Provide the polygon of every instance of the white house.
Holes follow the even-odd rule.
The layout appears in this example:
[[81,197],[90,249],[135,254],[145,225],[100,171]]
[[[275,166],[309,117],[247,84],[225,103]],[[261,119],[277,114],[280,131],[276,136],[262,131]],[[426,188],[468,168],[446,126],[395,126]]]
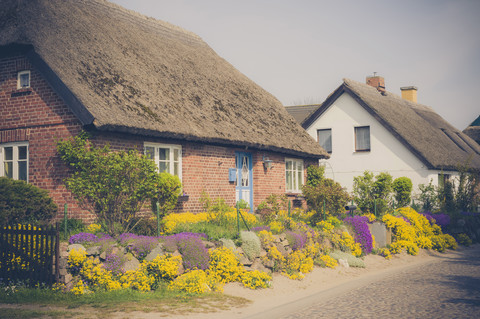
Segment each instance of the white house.
[[448,177],[458,175],[457,166],[467,163],[472,167],[480,168],[480,146],[472,139],[451,125],[429,107],[416,103],[416,87],[402,87],[402,98],[385,90],[384,78],[377,76],[367,78],[367,84],[347,79],[320,105],[315,108],[311,106],[294,106],[286,108],[331,156],[329,160],[324,160],[326,175],[351,191],[353,186],[353,178],[368,170],[374,173],[389,172],[394,178],[406,176],[411,179],[415,189],[418,184],[427,184],[431,181],[438,186],[440,176]]

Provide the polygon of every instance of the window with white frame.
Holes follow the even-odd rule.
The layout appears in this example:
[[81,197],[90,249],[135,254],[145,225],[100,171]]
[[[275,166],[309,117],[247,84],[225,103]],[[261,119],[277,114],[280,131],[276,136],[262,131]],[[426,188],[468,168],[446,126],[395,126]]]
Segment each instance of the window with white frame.
[[285,161],[286,165],[286,191],[293,193],[301,193],[304,180],[304,171],[303,166],[304,168],[303,160],[295,159],[288,159],[288,157]]
[[24,70],[26,71],[22,71],[18,72],[17,77],[17,89],[28,88],[30,87],[30,71],[28,70]]
[[361,127],[355,127],[355,151],[360,152],[370,151],[370,127],[368,126],[363,126]]
[[181,145],[158,144],[148,143],[144,143],[144,149],[145,155],[151,159],[155,162],[160,172],[167,172],[173,175],[175,175],[182,179],[182,150]]
[[332,153],[332,130],[330,129],[319,129],[318,131],[317,129],[317,134],[318,142],[328,153]]
[[16,143],[12,143],[0,144],[0,176],[2,176],[18,180],[28,181],[28,142],[20,142]]

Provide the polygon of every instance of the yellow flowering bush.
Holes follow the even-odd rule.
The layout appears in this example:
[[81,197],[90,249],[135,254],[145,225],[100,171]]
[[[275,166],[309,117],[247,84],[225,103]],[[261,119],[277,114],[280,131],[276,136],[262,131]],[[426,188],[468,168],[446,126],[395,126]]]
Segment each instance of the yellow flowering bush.
[[187,293],[198,294],[206,292],[211,290],[208,284],[207,275],[204,270],[193,270],[186,273],[176,278],[169,284],[168,289],[172,290],[185,292]]
[[254,270],[252,271],[244,271],[241,275],[241,281],[244,286],[251,289],[264,288],[268,288],[271,284],[272,276],[265,272],[262,272],[258,270]]
[[94,234],[100,231],[101,229],[101,225],[93,223],[88,226],[87,226],[86,230],[88,233],[92,233]]
[[122,288],[122,284],[115,278],[114,274],[110,271],[105,269],[98,261],[88,258],[84,263],[80,271],[80,276],[84,279],[89,283],[89,288],[93,290],[103,290],[108,291],[113,290],[117,290]]
[[322,220],[315,225],[320,228],[321,231],[328,233],[333,231],[334,229],[334,225],[326,221]]
[[119,281],[124,289],[129,288],[143,292],[150,291],[155,281],[155,278],[147,273],[146,268],[147,263],[145,261],[138,270],[131,270],[127,271],[120,276]]
[[209,272],[218,282],[225,283],[237,281],[240,278],[243,271],[243,267],[240,263],[238,258],[233,251],[225,247],[221,247],[215,249],[210,252]]
[[390,250],[387,248],[381,248],[378,250],[378,254],[388,260],[389,259],[393,258],[392,257]]
[[[306,257],[304,253],[300,249],[288,255],[285,262],[284,272],[289,278],[296,279],[303,279],[303,275],[312,271],[314,263],[312,257]],[[298,276],[300,272],[302,275]]]
[[368,214],[361,215],[367,217],[369,222],[371,223],[375,221],[376,219],[375,215],[371,213],[366,213]]
[[426,249],[431,249],[433,246],[432,241],[429,237],[425,236],[418,236],[415,242],[419,248]]
[[333,236],[332,239],[333,243],[339,247],[342,251],[349,251],[351,252],[353,256],[358,257],[362,255],[362,251],[361,246],[360,244],[355,242],[354,238],[347,232],[343,231],[340,236]]
[[75,295],[82,295],[90,292],[82,280],[80,280],[76,282],[70,291],[72,293]]
[[390,252],[394,254],[398,254],[401,253],[403,249],[406,249],[407,253],[411,255],[417,255],[419,250],[418,246],[413,242],[404,240],[400,240],[391,244],[390,248]]
[[177,225],[177,224],[188,223],[197,223],[205,221],[209,221],[212,217],[209,213],[201,213],[195,214],[188,212],[184,213],[178,214],[170,214],[166,216],[162,219],[164,233],[171,234]]
[[86,251],[81,249],[72,249],[69,253],[67,260],[68,267],[71,273],[75,275],[76,274],[78,274],[83,265],[87,258],[86,255]]
[[284,229],[285,229],[283,225],[280,221],[276,220],[272,221],[271,221],[268,226],[269,226],[272,233],[274,233],[278,234],[284,231]]
[[165,255],[159,255],[150,262],[146,263],[146,269],[151,276],[153,276],[154,280],[158,282],[160,280],[170,281],[177,277],[179,273],[179,268],[182,263],[182,256],[174,256],[170,254]]
[[319,258],[321,263],[322,267],[335,268],[338,264],[337,260],[328,255],[323,255]]

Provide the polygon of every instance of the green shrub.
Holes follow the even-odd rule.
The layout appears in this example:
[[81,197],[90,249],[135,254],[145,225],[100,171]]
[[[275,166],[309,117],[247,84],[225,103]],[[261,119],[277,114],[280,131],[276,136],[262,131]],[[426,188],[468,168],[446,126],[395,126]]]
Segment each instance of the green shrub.
[[323,179],[314,186],[305,185],[303,188],[303,193],[309,208],[317,212],[316,216],[312,222],[316,222],[322,219],[322,214],[324,205],[325,203],[325,210],[331,214],[339,215],[345,211],[345,206],[351,199],[350,195],[342,187],[339,183],[327,178]]
[[375,176],[372,172],[365,171],[363,175],[354,177],[354,183],[353,188],[354,200],[360,210],[364,213],[374,213],[376,206],[377,213],[382,214],[386,212],[388,208],[392,190],[392,177],[389,173],[383,172]]
[[259,204],[257,208],[257,212],[265,222],[268,222],[275,218],[279,211],[288,209],[288,198],[284,195],[271,194],[263,201]]
[[261,250],[261,243],[259,238],[256,233],[252,232],[245,231],[241,231],[240,234],[240,238],[242,242],[242,243],[241,247],[248,258],[250,260],[254,260],[255,258],[260,256]]
[[159,180],[157,193],[156,197],[152,201],[152,211],[156,213],[156,205],[158,202],[160,214],[160,218],[164,216],[169,212],[174,209],[182,192],[182,185],[180,180],[178,176],[170,174],[166,172],[159,173]]
[[411,194],[412,188],[413,186],[410,178],[406,177],[399,177],[394,180],[392,186],[395,193],[395,198],[397,202],[398,207],[405,207],[409,205],[411,200]]
[[310,165],[307,169],[307,176],[306,185],[314,187],[316,187],[324,178],[325,167],[324,166]]
[[439,207],[439,200],[436,187],[432,184],[431,180],[428,185],[424,184],[419,184],[418,186],[419,190],[419,194],[416,198],[421,202],[422,202],[422,207],[421,211],[427,211],[432,212],[438,209]]
[[51,220],[55,215],[57,211],[57,207],[49,195],[48,192],[26,182],[14,180],[6,177],[0,177],[0,225],[11,225],[19,223],[24,224],[44,224]]

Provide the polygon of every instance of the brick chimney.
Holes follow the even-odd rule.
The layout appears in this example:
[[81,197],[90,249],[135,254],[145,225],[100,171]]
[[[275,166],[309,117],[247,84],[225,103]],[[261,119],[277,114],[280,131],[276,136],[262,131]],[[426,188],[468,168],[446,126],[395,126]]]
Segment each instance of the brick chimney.
[[417,103],[417,87],[413,86],[410,86],[406,87],[400,87],[402,98],[412,102]]
[[373,76],[367,76],[366,80],[366,84],[376,88],[379,92],[383,93],[386,91],[385,88],[385,82],[384,78],[380,76],[375,75]]

